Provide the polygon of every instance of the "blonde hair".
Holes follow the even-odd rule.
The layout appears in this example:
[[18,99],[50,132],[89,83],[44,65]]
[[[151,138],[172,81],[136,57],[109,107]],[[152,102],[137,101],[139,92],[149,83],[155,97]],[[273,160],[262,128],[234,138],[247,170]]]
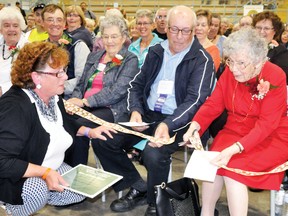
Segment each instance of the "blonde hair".
[[86,24],[85,16],[84,15],[83,11],[80,6],[76,6],[74,5],[72,6],[68,6],[65,11],[65,16],[67,19],[67,15],[71,13],[73,13],[73,12],[78,14],[81,20],[81,26],[85,26]]

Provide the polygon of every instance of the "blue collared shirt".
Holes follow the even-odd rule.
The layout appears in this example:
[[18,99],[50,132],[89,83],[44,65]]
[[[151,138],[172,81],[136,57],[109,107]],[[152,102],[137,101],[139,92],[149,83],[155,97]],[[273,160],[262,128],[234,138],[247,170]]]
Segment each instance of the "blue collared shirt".
[[[157,100],[160,95],[157,92],[158,87],[161,80],[166,80],[173,81],[175,85],[175,77],[176,70],[178,66],[183,59],[184,57],[191,48],[194,38],[191,43],[187,48],[180,52],[173,55],[169,49],[169,45],[168,40],[161,42],[161,46],[163,47],[164,51],[164,57],[162,65],[160,71],[151,87],[150,94],[147,100],[148,105],[150,110],[154,110],[155,104]],[[167,95],[167,97],[163,105],[162,110],[162,114],[166,114],[171,115],[177,107],[176,101],[175,98],[175,86],[174,84],[173,87],[172,94]]]

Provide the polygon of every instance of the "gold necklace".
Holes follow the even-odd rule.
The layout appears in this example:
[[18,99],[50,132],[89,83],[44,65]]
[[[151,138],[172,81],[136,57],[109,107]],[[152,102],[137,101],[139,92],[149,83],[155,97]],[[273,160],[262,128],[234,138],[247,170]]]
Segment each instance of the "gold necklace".
[[[243,122],[248,118],[249,114],[252,109],[254,102],[254,100],[252,100],[252,101],[248,110],[248,111],[243,119],[239,120],[235,117],[235,120],[238,122]],[[235,107],[234,102],[235,100],[236,90],[238,86],[238,81],[235,86],[234,91],[232,97],[232,111],[234,117],[235,115]]]

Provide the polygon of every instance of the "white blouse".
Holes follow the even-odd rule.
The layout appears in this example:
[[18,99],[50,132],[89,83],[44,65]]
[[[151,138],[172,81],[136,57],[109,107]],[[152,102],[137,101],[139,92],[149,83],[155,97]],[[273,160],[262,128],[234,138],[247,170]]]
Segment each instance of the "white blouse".
[[30,94],[28,90],[24,89],[22,89],[29,97],[31,101],[31,103],[35,103],[37,110],[38,116],[43,127],[50,136],[50,143],[49,143],[47,151],[43,161],[42,166],[52,168],[53,170],[57,170],[63,162],[64,160],[65,152],[72,144],[73,140],[71,136],[64,128],[63,124],[63,120],[61,112],[57,104],[59,100],[59,96],[54,96],[55,98],[55,104],[57,112],[57,117],[58,117],[56,122],[52,122],[47,119],[43,117],[35,100]]
[[[12,85],[10,76],[12,64],[12,60],[15,61],[17,54],[13,58],[8,56],[12,53],[8,50],[9,48],[6,44],[4,48],[4,38],[1,34],[0,41],[0,85],[2,89],[2,90],[3,95],[5,92],[9,90],[9,89]],[[17,44],[17,48],[20,49],[24,46],[27,41],[25,38],[24,34],[21,34],[21,36],[19,41]],[[3,55],[4,57],[6,60],[3,59]],[[4,54],[3,51],[3,47],[4,49]],[[5,58],[10,57],[7,59]]]

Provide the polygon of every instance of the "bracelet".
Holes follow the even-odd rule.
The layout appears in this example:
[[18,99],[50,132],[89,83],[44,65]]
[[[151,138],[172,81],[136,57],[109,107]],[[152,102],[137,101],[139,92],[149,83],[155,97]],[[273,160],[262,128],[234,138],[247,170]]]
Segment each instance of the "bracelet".
[[45,172],[44,173],[41,178],[44,180],[46,180],[46,179],[48,175],[51,170],[51,168],[47,168]]
[[92,128],[86,127],[84,132],[84,136],[88,137],[89,138],[90,138],[89,133],[91,129]]
[[239,150],[239,154],[242,153],[243,149],[241,148],[241,144],[238,142],[234,143],[238,146]]

